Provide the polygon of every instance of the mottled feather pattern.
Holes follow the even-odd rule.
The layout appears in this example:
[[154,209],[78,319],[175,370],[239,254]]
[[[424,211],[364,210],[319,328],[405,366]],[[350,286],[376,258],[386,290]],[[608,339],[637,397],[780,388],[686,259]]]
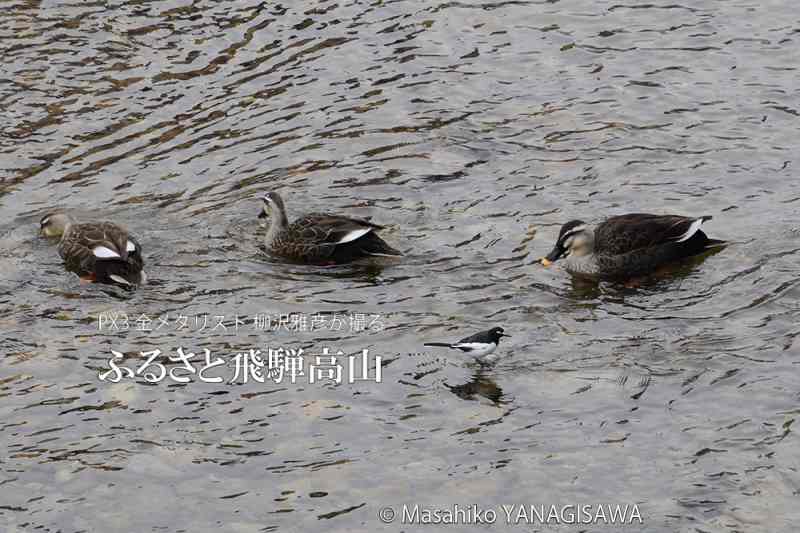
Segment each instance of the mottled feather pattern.
[[351,260],[355,257],[373,252],[399,254],[371,231],[351,242],[339,244],[341,240],[351,232],[364,229],[375,230],[383,227],[365,220],[319,213],[312,213],[297,219],[275,237],[270,247],[274,253],[296,260],[308,262],[322,262],[330,260],[335,262]]
[[[59,254],[64,260],[66,268],[81,275],[95,274],[102,282],[111,274],[117,274],[137,284],[144,264],[139,243],[122,228],[110,222],[99,222],[97,223],[84,223],[71,225],[69,230],[63,237],[59,245]],[[94,248],[102,246],[117,253],[121,259],[98,259],[94,254]],[[135,252],[127,252],[127,244],[130,240],[135,246]]]
[[686,240],[680,241],[698,218],[705,220],[711,217],[687,217],[672,215],[629,214],[610,218],[598,226],[595,232],[595,258],[599,272],[606,278],[623,278],[648,274],[664,264],[701,253],[711,241],[704,232],[699,229]]
[[697,218],[692,218],[673,215],[655,215],[638,213],[611,217],[599,225],[595,231],[595,250],[598,255],[618,255],[641,249],[669,243],[677,240],[687,232],[692,224]]
[[691,217],[634,213],[608,218],[592,230],[578,219],[563,224],[556,246],[541,262],[546,265],[565,256],[565,268],[574,275],[607,278],[627,278],[646,275],[669,263],[700,254],[712,247],[721,246],[726,242],[708,238],[700,228],[711,216]]
[[645,275],[653,272],[661,266],[674,261],[697,254],[701,251],[703,247],[686,246],[682,243],[669,242],[659,245],[615,255],[596,254],[596,260],[599,271],[604,278],[627,278]]

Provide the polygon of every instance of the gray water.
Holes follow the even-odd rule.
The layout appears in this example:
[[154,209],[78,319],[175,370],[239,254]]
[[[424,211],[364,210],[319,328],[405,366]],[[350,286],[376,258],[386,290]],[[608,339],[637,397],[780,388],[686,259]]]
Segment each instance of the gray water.
[[[2,133],[0,149],[0,351],[0,530],[9,532],[402,531],[619,531],[610,525],[506,525],[500,505],[637,504],[643,520],[627,531],[736,532],[797,530],[800,481],[795,419],[798,411],[800,202],[796,148],[800,117],[797,63],[800,22],[794,2],[697,1],[682,4],[575,0],[540,2],[311,1],[297,2],[76,2],[12,0],[0,8]],[[713,216],[706,233],[733,242],[724,251],[637,286],[578,284],[562,270],[533,264],[551,248],[561,223],[638,211]],[[141,377],[100,381],[115,349],[130,367],[141,362],[139,351],[184,349],[223,358],[267,345],[381,356],[382,382],[148,383]],[[291,216],[328,209],[386,224],[383,237],[406,254],[400,262],[330,267],[287,265],[264,254],[259,198],[269,189],[283,192]],[[136,292],[82,283],[64,269],[54,246],[37,238],[38,219],[51,208],[65,208],[83,218],[116,220],[138,237],[144,248],[150,283]],[[379,522],[378,510],[406,504],[438,508],[475,505],[499,512],[495,525],[433,526]],[[497,324],[506,327],[500,363],[484,368],[422,342],[456,339]],[[257,315],[354,316],[355,321],[312,331],[258,330]],[[238,332],[174,326],[179,315],[244,320]],[[124,314],[131,319],[128,331],[99,326],[100,318]],[[141,317],[167,324],[138,332]],[[371,327],[358,331],[358,317],[370,317]]]

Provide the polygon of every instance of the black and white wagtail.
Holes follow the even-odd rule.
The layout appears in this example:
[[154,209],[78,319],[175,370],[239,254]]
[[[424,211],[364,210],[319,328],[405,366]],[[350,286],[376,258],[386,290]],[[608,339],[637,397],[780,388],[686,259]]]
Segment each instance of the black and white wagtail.
[[457,349],[479,360],[490,362],[494,360],[494,357],[490,357],[497,347],[501,337],[511,337],[504,333],[503,327],[495,327],[489,330],[480,332],[465,338],[455,343],[447,343],[439,342],[425,343],[424,346],[441,347],[445,347],[453,349]]

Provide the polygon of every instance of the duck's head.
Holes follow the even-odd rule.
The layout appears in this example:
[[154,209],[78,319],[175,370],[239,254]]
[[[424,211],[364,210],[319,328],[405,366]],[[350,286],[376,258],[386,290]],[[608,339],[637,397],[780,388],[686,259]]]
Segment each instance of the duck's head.
[[281,197],[277,192],[271,191],[262,197],[262,209],[259,215],[259,218],[265,218],[273,216],[277,214],[283,215],[285,212],[285,207]]
[[64,235],[68,228],[73,223],[73,219],[68,215],[63,213],[46,214],[40,221],[40,234],[48,238],[59,238]]
[[548,266],[562,257],[587,255],[592,253],[594,245],[594,238],[592,230],[582,221],[578,220],[573,220],[563,225],[561,229],[556,243],[552,251],[539,261],[545,266]]
[[488,331],[490,337],[495,344],[499,343],[500,338],[505,337],[510,337],[510,335],[504,333],[504,328],[500,327],[494,327]]

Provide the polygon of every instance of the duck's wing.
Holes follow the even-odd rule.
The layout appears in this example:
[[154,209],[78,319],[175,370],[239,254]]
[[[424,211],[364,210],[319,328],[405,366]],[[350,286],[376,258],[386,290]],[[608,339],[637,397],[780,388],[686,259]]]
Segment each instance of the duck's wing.
[[125,246],[128,253],[127,261],[133,269],[139,271],[144,268],[144,261],[141,246],[137,239],[128,234]]
[[87,244],[84,238],[82,225],[77,225],[72,227],[70,232],[61,239],[58,249],[67,270],[75,272],[80,275],[94,272],[95,258],[90,247]]
[[360,219],[328,214],[309,214],[295,221],[289,228],[299,242],[316,245],[334,245],[343,244],[355,241],[376,229],[382,229],[382,226]]
[[612,217],[600,224],[595,231],[595,248],[598,253],[615,255],[627,253],[638,249],[670,243],[675,243],[687,241],[699,231],[702,223],[712,218],[707,216],[693,218],[675,215],[658,215],[638,213]]
[[126,230],[115,224],[108,222],[78,224],[71,228],[69,232],[62,240],[59,251],[67,264],[74,267],[80,266],[82,270],[91,270],[95,261],[100,260],[134,261],[138,263],[142,263],[141,247],[137,240],[128,235]]

